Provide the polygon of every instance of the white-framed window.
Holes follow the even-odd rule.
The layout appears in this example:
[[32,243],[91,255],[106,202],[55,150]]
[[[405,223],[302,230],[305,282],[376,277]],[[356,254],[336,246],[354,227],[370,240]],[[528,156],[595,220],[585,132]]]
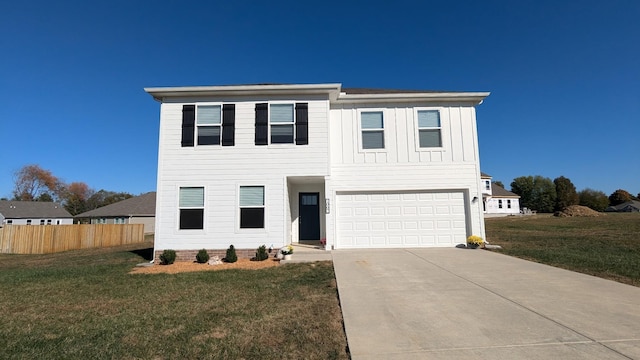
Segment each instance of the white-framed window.
[[503,208],[503,200],[498,200],[498,208],[501,209]]
[[30,219],[29,218],[26,222],[26,225],[31,225],[32,224],[32,220]]
[[273,103],[269,105],[270,144],[293,144],[295,136],[295,117],[294,104],[292,103],[283,104],[279,103]]
[[[418,136],[419,148],[438,148],[442,147],[442,130],[439,110],[417,110]],[[487,188],[488,191],[491,188]]]
[[385,149],[384,132],[384,114],[382,110],[377,111],[361,111],[360,114],[361,146],[362,150],[377,149]]
[[185,230],[204,229],[204,187],[180,187],[179,192],[179,230]]
[[40,225],[44,225],[45,224],[45,220],[43,219],[40,220]]
[[265,186],[239,186],[239,225],[240,229],[263,229],[265,226]]
[[52,220],[50,219],[47,220],[47,225],[51,225],[52,224]]
[[220,145],[221,141],[222,125],[222,105],[207,105],[209,104],[202,105],[198,104],[196,107],[196,123],[197,145]]
[[8,225],[12,225],[13,221],[12,219],[8,219],[10,220],[6,220],[6,224]]
[[511,200],[507,200],[507,208],[510,209],[512,208]]
[[491,190],[491,184],[489,180],[486,180],[485,183],[485,190]]

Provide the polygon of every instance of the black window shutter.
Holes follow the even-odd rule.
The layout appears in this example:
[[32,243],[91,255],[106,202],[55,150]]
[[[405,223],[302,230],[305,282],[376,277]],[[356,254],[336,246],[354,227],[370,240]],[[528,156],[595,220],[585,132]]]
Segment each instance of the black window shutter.
[[296,145],[308,145],[308,103],[296,103]]
[[195,105],[183,105],[182,124],[182,138],[181,143],[182,147],[194,147],[194,137],[195,115]]
[[234,146],[235,128],[235,104],[224,104],[223,107],[222,132],[222,146]]
[[256,114],[255,123],[256,128],[255,131],[255,145],[268,145],[268,103],[257,103],[255,109]]

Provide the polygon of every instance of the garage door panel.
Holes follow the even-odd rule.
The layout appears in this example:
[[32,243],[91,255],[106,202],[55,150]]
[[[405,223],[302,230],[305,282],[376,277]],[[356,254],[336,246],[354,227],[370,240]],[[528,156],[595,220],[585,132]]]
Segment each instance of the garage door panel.
[[336,198],[337,218],[337,248],[362,248],[449,246],[466,242],[466,216],[463,192],[453,192],[447,193],[427,192],[397,193],[392,193],[352,194],[338,194]]

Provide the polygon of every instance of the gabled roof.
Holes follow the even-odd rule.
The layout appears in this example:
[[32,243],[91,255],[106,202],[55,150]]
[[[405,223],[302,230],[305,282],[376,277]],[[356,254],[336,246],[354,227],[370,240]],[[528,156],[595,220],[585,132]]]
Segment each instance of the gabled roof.
[[74,217],[78,218],[105,217],[119,217],[142,216],[155,216],[156,192],[150,192],[138,196],[127,199],[105,206],[79,214]]
[[24,201],[6,201],[2,200],[0,203],[0,212],[5,218],[12,219],[37,218],[70,218],[74,217],[70,213],[66,211],[62,205],[52,202]]
[[619,211],[628,207],[630,207],[635,208],[640,210],[640,201],[632,200],[617,205],[615,206],[610,206],[605,210],[610,211]]
[[481,178],[484,179],[488,179],[492,178],[492,176],[487,174],[483,172],[481,172]]
[[507,190],[500,186],[495,184],[496,183],[491,183],[492,191],[491,197],[511,197],[520,198],[520,196],[514,193]]

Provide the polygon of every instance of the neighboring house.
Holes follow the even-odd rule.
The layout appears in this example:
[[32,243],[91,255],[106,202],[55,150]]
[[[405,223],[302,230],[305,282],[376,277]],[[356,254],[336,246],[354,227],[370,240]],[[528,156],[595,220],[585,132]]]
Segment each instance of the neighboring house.
[[640,201],[634,200],[633,200],[614,206],[610,206],[605,209],[606,212],[640,212]]
[[465,242],[468,235],[485,236],[482,206],[478,145],[475,109],[490,93],[484,92],[438,92],[341,88],[341,84],[307,84],[303,85],[256,85],[148,88],[144,90],[161,102],[155,244],[156,257],[163,249],[172,249],[186,257],[200,249],[224,250],[231,245],[251,256],[260,244],[276,249],[291,243],[323,241],[328,249],[424,247],[451,247]]
[[65,210],[62,205],[52,202],[24,201],[10,201],[0,200],[0,225],[58,225],[73,224],[73,216]]
[[486,216],[503,216],[520,214],[520,203],[519,205],[520,196],[501,187],[492,182],[492,177],[484,173],[481,173],[481,177],[483,198],[483,209]]
[[140,195],[76,215],[75,217],[82,222],[88,222],[92,224],[144,224],[144,233],[153,233],[155,225],[156,192],[150,192],[145,194]]

